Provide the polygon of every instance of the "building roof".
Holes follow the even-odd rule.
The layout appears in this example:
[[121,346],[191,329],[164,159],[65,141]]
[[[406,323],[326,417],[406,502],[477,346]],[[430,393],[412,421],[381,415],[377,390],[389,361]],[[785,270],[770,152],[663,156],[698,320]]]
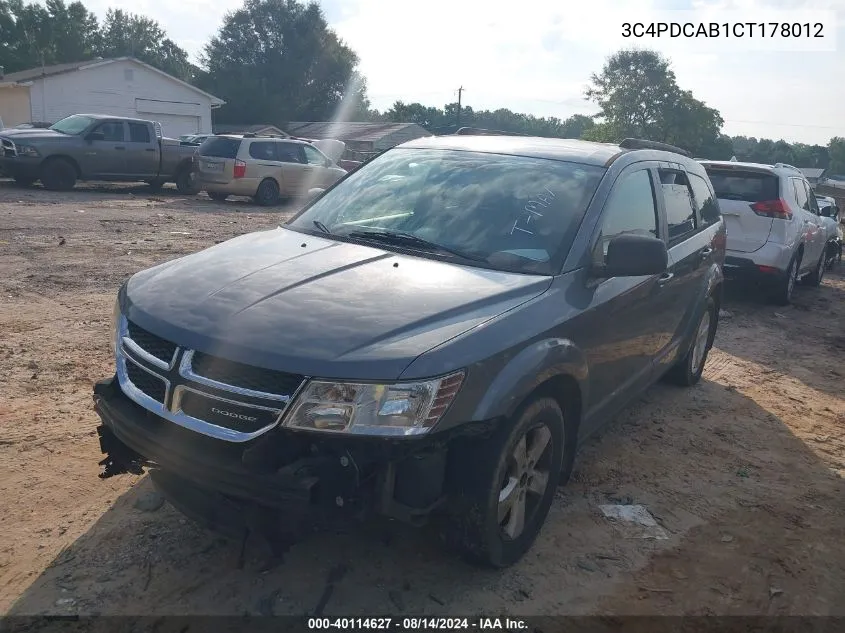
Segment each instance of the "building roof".
[[404,143],[399,147],[449,149],[519,155],[568,161],[599,166],[604,166],[613,158],[625,151],[615,144],[593,142],[574,139],[563,139],[539,137],[513,136],[468,136],[446,136],[422,138]]
[[806,178],[817,178],[821,177],[825,170],[822,168],[799,168]]
[[417,124],[413,123],[336,122],[290,122],[287,126],[288,132],[294,136],[317,139],[335,139],[354,142],[374,142],[394,133],[418,128],[420,134],[428,135],[427,131]]
[[289,136],[286,132],[280,128],[272,124],[253,124],[249,125],[239,124],[214,124],[213,129],[215,134],[232,134],[255,133],[253,134],[266,133],[269,129],[270,133],[277,134],[281,136]]
[[1,81],[5,83],[25,83],[53,76],[111,64],[118,62],[126,61],[134,63],[163,76],[209,98],[214,106],[224,105],[224,101],[180,79],[135,58],[126,56],[122,57],[106,59],[99,58],[91,60],[46,66],[5,74]]

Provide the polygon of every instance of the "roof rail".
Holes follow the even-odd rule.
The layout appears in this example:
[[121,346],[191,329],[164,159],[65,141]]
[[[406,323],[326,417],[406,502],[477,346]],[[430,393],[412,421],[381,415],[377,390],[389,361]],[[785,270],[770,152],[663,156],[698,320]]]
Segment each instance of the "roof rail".
[[524,134],[512,132],[469,127],[461,127],[453,134],[459,135],[506,136],[529,136]]
[[642,139],[626,138],[619,143],[619,147],[630,150],[639,149],[651,149],[671,152],[679,154],[689,158],[692,157],[691,153],[681,148],[668,144],[660,142]]

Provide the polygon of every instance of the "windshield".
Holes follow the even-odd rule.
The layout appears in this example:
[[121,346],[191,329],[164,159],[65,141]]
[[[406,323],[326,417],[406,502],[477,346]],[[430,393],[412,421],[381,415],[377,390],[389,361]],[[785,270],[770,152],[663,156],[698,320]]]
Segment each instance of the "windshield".
[[437,149],[395,149],[387,152],[358,169],[287,224],[291,227],[312,232],[316,230],[354,239],[366,239],[366,233],[401,233],[419,238],[420,244],[405,240],[403,247],[448,258],[462,258],[496,269],[527,273],[554,274],[561,265],[585,211],[605,171],[600,167],[538,158]]
[[60,120],[51,126],[50,129],[62,133],[70,135],[76,135],[87,129],[89,125],[93,122],[92,118],[81,115],[72,115]]

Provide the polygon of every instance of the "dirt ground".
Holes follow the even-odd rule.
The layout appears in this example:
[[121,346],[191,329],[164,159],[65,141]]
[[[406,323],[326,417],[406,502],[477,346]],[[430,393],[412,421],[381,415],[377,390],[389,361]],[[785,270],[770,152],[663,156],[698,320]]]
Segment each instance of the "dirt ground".
[[[204,532],[158,501],[147,478],[128,475],[101,481],[91,383],[113,372],[107,340],[112,303],[119,284],[135,271],[251,230],[274,227],[290,210],[265,211],[246,201],[219,203],[166,191],[153,196],[140,187],[94,186],[61,195],[1,183],[0,198],[0,612],[16,614],[337,614],[746,614],[845,615],[845,275],[830,273],[821,289],[801,289],[792,307],[775,308],[744,291],[732,291],[702,383],[689,391],[659,384],[622,414],[578,456],[573,482],[560,491],[538,542],[523,562],[504,572],[478,570],[448,556],[429,532],[385,524],[344,526],[296,546],[280,567],[261,572],[266,552],[257,545],[247,547],[244,568],[237,567],[240,546]],[[627,537],[621,526],[603,517],[597,506],[607,503],[645,504],[670,536],[663,541]]]

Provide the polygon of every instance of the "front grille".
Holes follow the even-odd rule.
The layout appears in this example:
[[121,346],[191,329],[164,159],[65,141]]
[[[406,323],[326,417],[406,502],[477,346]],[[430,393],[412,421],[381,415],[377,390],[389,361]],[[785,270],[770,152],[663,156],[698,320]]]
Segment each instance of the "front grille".
[[166,386],[163,380],[154,376],[130,361],[126,361],[127,376],[137,389],[157,401],[163,403],[165,399]]
[[187,391],[182,394],[179,405],[183,413],[190,416],[221,427],[227,428],[244,433],[252,433],[273,424],[279,415],[279,411],[273,411],[251,407],[247,405],[233,402],[227,402],[208,397],[204,394]]
[[280,395],[292,395],[305,378],[301,375],[266,369],[240,363],[198,352],[193,355],[192,366],[192,371],[199,376],[240,388]]
[[128,321],[128,331],[129,337],[140,347],[149,354],[167,363],[170,363],[178,346],[147,331],[130,321]]

